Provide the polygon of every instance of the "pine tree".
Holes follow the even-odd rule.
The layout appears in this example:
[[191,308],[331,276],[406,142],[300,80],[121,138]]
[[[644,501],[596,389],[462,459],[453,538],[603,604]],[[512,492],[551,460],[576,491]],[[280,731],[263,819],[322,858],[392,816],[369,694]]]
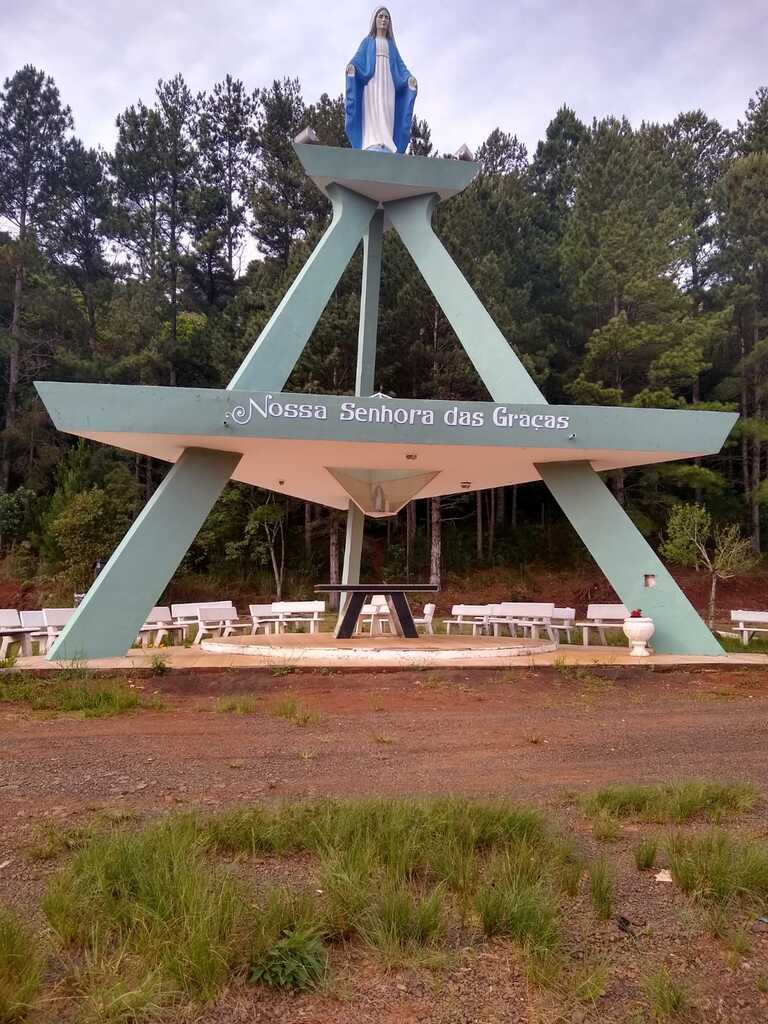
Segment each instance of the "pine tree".
[[30,251],[44,237],[53,199],[61,172],[66,135],[73,125],[69,107],[62,107],[58,90],[52,78],[29,64],[4,81],[4,92],[0,93],[0,217],[15,226],[13,307],[8,335],[8,361],[2,444],[0,448],[0,490],[7,490],[10,473],[8,434],[13,428],[16,420],[21,351],[23,338],[23,307],[26,270],[31,258]]

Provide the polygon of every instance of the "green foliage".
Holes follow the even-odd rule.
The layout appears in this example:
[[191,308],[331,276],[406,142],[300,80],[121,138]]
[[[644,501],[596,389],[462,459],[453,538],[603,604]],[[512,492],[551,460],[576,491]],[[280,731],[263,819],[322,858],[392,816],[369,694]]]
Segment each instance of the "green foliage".
[[689,780],[680,782],[653,785],[619,784],[606,787],[592,794],[585,802],[587,813],[594,817],[607,815],[617,818],[639,817],[644,820],[662,823],[682,823],[697,817],[716,819],[728,814],[742,813],[752,809],[760,796],[755,786],[749,783],[724,783],[702,780]]
[[662,1021],[681,1016],[688,1009],[689,998],[686,986],[681,982],[673,978],[666,968],[661,968],[643,978],[643,988],[653,1016],[655,1020]]
[[249,715],[257,713],[260,709],[260,697],[257,695],[241,695],[239,696],[224,696],[217,699],[215,703],[215,711],[222,713],[233,713],[241,715]]
[[249,938],[250,981],[278,988],[302,990],[313,988],[323,980],[327,970],[327,952],[323,942],[324,924],[322,916],[314,902],[308,895],[281,888],[273,888],[268,890],[256,908]]
[[123,833],[97,838],[76,856],[71,866],[52,878],[42,904],[50,925],[66,945],[85,951],[121,951],[140,960],[147,971],[159,970],[171,986],[189,998],[209,999],[225,981],[233,959],[236,930],[243,910],[235,881],[226,873],[204,862],[200,843],[192,827],[178,822],[153,826],[135,834]]
[[682,890],[705,902],[729,906],[740,903],[762,907],[768,897],[768,846],[760,842],[735,839],[720,831],[694,837],[674,836],[668,844],[667,853],[673,877]]
[[112,680],[86,680],[79,682],[35,677],[22,672],[0,677],[0,702],[28,704],[35,711],[79,712],[86,718],[107,717],[128,712],[143,706],[156,708],[163,706],[155,700],[142,700],[140,692],[120,682]]
[[597,916],[602,920],[607,920],[612,916],[615,902],[615,880],[613,871],[604,857],[592,862],[589,868],[589,886],[592,903]]
[[15,1024],[27,1020],[34,1006],[41,982],[42,966],[38,941],[33,938],[10,911],[0,906],[0,1024]]
[[641,871],[650,870],[654,866],[656,859],[658,844],[656,840],[651,838],[644,838],[637,846],[634,853],[636,866]]

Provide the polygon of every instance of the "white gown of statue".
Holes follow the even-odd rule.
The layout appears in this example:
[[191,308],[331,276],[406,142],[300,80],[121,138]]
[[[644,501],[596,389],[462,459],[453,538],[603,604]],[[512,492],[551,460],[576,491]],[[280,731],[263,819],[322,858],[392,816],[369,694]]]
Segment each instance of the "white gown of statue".
[[376,69],[374,75],[363,90],[363,130],[362,149],[385,146],[391,152],[396,152],[396,146],[393,140],[395,103],[395,90],[389,63],[389,44],[386,38],[376,37]]

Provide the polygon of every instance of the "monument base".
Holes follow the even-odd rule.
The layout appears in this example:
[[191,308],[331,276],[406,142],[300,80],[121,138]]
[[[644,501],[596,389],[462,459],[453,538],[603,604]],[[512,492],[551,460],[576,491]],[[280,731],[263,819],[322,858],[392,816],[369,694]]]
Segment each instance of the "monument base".
[[462,667],[469,668],[495,667],[504,668],[514,659],[557,651],[557,643],[546,640],[530,640],[505,637],[480,637],[453,635],[423,636],[411,641],[389,636],[357,636],[347,640],[337,640],[330,634],[302,634],[298,633],[209,639],[202,641],[201,649],[211,654],[240,655],[259,665],[309,668],[400,668],[413,670],[417,668]]

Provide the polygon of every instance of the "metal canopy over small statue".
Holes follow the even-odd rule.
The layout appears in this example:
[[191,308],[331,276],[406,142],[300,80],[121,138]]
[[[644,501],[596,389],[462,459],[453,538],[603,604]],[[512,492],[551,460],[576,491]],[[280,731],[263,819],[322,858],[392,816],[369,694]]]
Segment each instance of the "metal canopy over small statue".
[[372,16],[370,29],[346,69],[345,129],[351,146],[356,149],[404,153],[410,141],[413,112],[417,89],[417,82],[400,56],[394,37],[390,12],[387,7],[377,7]]

